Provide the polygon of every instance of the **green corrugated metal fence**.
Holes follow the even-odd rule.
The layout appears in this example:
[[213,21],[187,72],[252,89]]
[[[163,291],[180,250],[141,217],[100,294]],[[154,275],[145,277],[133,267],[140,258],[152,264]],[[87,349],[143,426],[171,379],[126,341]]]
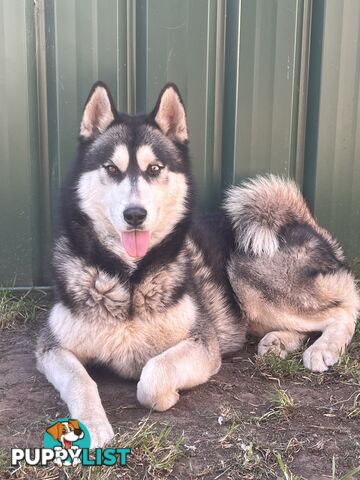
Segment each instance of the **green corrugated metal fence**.
[[49,248],[56,191],[74,157],[83,103],[93,82],[100,78],[110,86],[120,110],[133,112],[151,109],[163,84],[168,81],[176,82],[182,92],[187,109],[194,169],[203,208],[210,209],[219,204],[225,186],[256,173],[272,172],[296,178],[321,222],[339,238],[351,258],[359,256],[360,208],[360,139],[359,133],[360,3],[356,0],[325,0],[79,0],[0,0],[0,229],[0,285],[25,287],[49,285]]

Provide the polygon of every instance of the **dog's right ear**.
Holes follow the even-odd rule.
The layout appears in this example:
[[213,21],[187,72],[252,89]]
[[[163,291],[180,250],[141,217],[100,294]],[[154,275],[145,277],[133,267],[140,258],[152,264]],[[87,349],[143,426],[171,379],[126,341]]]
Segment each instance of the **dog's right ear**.
[[58,440],[60,436],[59,433],[59,423],[56,423],[47,429],[46,432],[50,434],[55,440]]
[[172,140],[182,143],[187,143],[188,139],[188,134],[185,110],[178,88],[174,83],[169,83],[165,85],[160,94],[156,105],[151,115],[164,134]]
[[115,106],[110,92],[105,84],[101,82],[96,82],[92,88],[86,102],[80,128],[80,139],[85,140],[93,139],[98,135],[104,132],[114,120],[117,114]]

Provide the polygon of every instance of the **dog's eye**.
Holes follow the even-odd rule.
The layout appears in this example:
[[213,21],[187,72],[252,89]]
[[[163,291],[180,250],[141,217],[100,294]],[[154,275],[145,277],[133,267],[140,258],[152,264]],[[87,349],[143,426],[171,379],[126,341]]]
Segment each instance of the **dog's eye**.
[[112,164],[108,164],[110,165],[104,165],[105,170],[106,170],[109,175],[114,175],[118,173],[119,172],[118,168],[114,165]]
[[153,177],[155,177],[159,175],[161,171],[164,167],[162,165],[156,164],[152,164],[147,167],[147,174]]

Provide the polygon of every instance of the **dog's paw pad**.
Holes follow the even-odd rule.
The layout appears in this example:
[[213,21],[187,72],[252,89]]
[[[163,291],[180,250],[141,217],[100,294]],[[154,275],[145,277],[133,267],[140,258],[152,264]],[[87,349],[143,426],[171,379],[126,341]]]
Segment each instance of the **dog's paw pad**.
[[323,372],[327,370],[331,366],[335,364],[339,359],[339,352],[335,349],[326,344],[320,344],[316,345],[316,343],[306,349],[303,355],[303,363],[306,368],[314,372]]
[[278,336],[274,333],[270,332],[263,337],[259,343],[258,348],[258,355],[262,356],[269,353],[273,353],[283,358],[287,357],[287,352],[285,347]]

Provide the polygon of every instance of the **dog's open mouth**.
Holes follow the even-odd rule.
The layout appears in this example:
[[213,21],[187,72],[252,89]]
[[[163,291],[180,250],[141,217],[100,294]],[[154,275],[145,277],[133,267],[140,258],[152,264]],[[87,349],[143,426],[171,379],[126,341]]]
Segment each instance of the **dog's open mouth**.
[[129,256],[136,258],[140,258],[145,256],[149,248],[150,238],[150,232],[143,230],[132,230],[130,231],[126,231],[122,232],[122,241],[125,249]]
[[64,448],[66,449],[70,449],[71,447],[72,442],[65,439],[64,440]]

